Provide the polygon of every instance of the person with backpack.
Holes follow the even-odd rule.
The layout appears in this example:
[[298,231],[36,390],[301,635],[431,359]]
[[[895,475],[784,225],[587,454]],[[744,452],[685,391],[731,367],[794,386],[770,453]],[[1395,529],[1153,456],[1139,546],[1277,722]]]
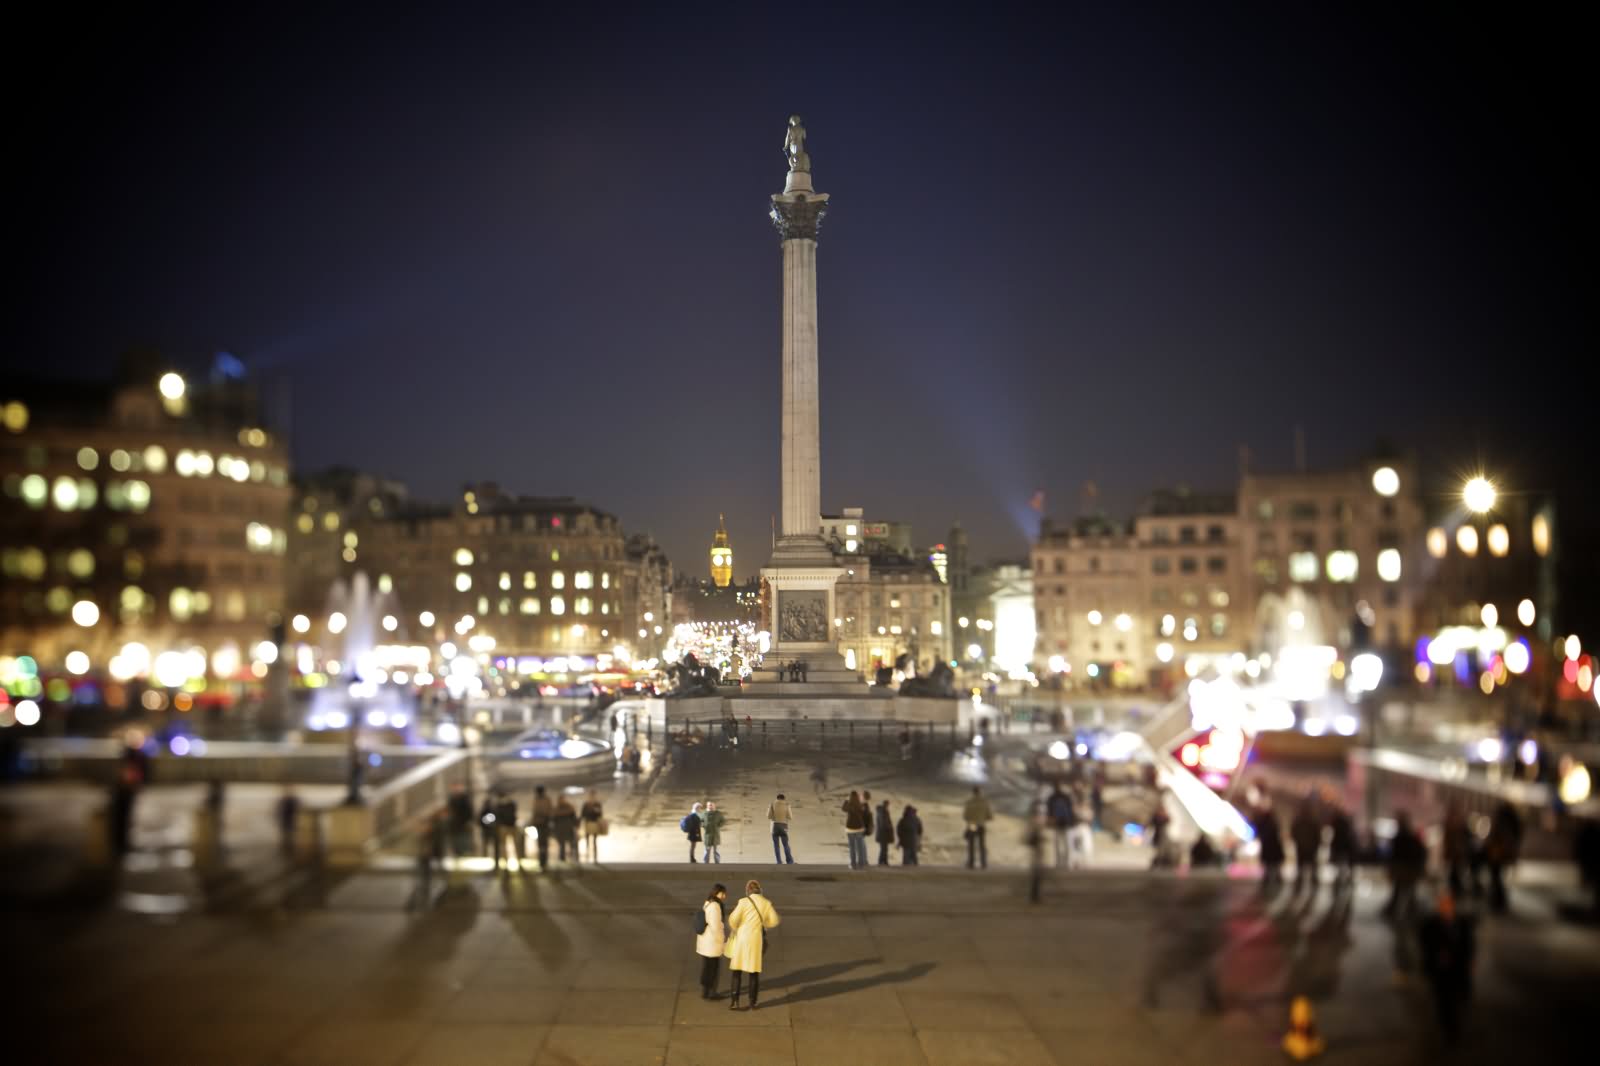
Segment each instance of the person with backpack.
[[889,866],[889,848],[895,843],[895,828],[890,809],[889,803],[886,799],[877,808],[875,819],[875,839],[879,846],[878,865]]
[[766,930],[779,926],[779,916],[772,904],[763,896],[760,883],[752,879],[746,884],[746,894],[728,918],[729,935],[723,952],[730,960],[732,976],[732,995],[730,1009],[739,1010],[743,975],[750,974],[750,1010],[756,1010],[759,991],[759,981],[766,944]]
[[702,960],[700,983],[703,999],[716,999],[720,962],[726,946],[726,935],[723,906],[727,891],[723,884],[714,884],[695,919],[695,950]]
[[902,866],[918,866],[918,853],[923,833],[922,823],[914,805],[906,804],[897,825],[898,842],[902,852]]
[[560,793],[553,808],[552,827],[558,847],[560,861],[567,862],[570,850],[571,862],[578,863],[578,851],[577,834],[578,814],[565,793]]
[[689,859],[690,863],[696,863],[696,846],[702,841],[702,828],[701,803],[695,802],[692,806],[690,812],[680,820],[680,830],[686,834],[689,844]]
[[702,861],[709,863],[713,861],[720,864],[720,848],[722,828],[726,821],[726,814],[718,809],[715,801],[708,801],[702,819],[703,843],[704,849]]

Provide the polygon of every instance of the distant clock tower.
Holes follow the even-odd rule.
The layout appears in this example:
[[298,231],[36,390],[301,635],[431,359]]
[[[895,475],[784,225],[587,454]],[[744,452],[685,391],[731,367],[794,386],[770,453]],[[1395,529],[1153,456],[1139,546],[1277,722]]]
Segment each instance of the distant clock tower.
[[733,570],[733,558],[727,532],[725,528],[723,515],[719,514],[719,525],[714,537],[713,545],[710,550],[710,566],[712,579],[717,587],[724,588],[730,586]]

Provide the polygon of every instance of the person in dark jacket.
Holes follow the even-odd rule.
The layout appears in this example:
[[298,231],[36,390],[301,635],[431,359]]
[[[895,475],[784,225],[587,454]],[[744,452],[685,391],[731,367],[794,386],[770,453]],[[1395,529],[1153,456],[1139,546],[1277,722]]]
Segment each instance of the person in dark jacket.
[[1489,833],[1484,846],[1485,857],[1489,873],[1489,904],[1496,913],[1504,913],[1508,908],[1508,899],[1504,881],[1505,870],[1516,863],[1519,856],[1523,833],[1522,821],[1514,806],[1506,801],[1500,801],[1492,815]]
[[478,813],[482,852],[491,857],[494,864],[498,866],[499,854],[499,837],[495,827],[495,807],[497,800],[497,792],[486,791]]
[[1310,798],[1301,803],[1291,823],[1290,834],[1295,848],[1296,872],[1293,894],[1298,897],[1303,891],[1308,891],[1314,897],[1317,891],[1318,877],[1318,859],[1321,846],[1322,823]]
[[458,784],[452,787],[447,802],[448,831],[452,856],[457,864],[471,852],[471,831],[473,815],[470,797],[462,785]]
[[1262,870],[1261,890],[1263,895],[1272,895],[1282,888],[1282,868],[1286,855],[1280,824],[1269,802],[1264,802],[1255,812],[1253,820],[1259,845]]
[[867,819],[870,815],[870,808],[863,803],[858,791],[852,790],[841,806],[845,816],[845,826],[850,869],[863,869],[867,864],[865,841]]
[[1336,807],[1330,815],[1329,861],[1335,872],[1335,890],[1345,889],[1352,884],[1357,845],[1353,821],[1349,813],[1341,807]]
[[1415,889],[1426,869],[1426,847],[1412,825],[1409,813],[1402,811],[1397,814],[1395,834],[1391,841],[1388,866],[1391,883],[1391,894],[1382,911],[1385,917],[1403,921],[1409,920],[1415,906]]
[[898,844],[902,852],[902,866],[918,866],[918,852],[922,838],[923,828],[915,807],[909,804],[904,807],[896,828]]
[[494,825],[496,832],[496,866],[503,859],[507,870],[521,870],[522,851],[518,826],[518,815],[516,802],[509,793],[502,791],[498,795],[494,810]]
[[541,871],[547,870],[549,857],[549,845],[553,832],[554,807],[546,792],[545,786],[535,786],[535,794],[532,806],[530,824],[535,828],[537,856]]
[[875,814],[874,829],[875,839],[879,846],[877,865],[889,866],[889,847],[895,843],[895,828],[890,809],[889,801],[885,800],[878,807]]
[[1471,997],[1475,941],[1474,930],[1470,920],[1457,914],[1454,895],[1446,889],[1439,897],[1435,912],[1424,919],[1418,931],[1422,970],[1432,989],[1438,1019],[1446,1041],[1454,1045],[1459,1038],[1462,1009]]
[[558,797],[553,808],[552,828],[558,847],[558,858],[563,862],[568,861],[569,849],[572,862],[578,862],[577,824],[578,820],[577,811],[563,792]]

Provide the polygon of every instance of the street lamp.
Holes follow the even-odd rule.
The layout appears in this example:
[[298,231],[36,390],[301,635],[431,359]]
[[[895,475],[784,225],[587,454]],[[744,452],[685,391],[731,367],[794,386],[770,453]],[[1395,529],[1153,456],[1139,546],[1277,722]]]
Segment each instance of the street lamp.
[[1486,478],[1480,475],[1469,479],[1465,484],[1463,490],[1463,501],[1469,510],[1478,514],[1485,514],[1493,509],[1498,495],[1496,487]]

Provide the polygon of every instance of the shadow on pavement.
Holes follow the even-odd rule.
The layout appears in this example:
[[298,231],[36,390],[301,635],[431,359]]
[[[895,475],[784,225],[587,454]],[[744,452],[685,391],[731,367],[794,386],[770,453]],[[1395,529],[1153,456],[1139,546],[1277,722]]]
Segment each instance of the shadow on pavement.
[[773,990],[834,977],[859,966],[882,962],[880,958],[873,957],[850,961],[825,964],[791,972],[768,982],[768,989]]
[[874,986],[911,981],[923,977],[937,967],[936,963],[926,962],[912,965],[898,971],[892,971],[871,977],[809,985],[787,995],[774,1005],[784,1005],[817,1000],[853,993]]

